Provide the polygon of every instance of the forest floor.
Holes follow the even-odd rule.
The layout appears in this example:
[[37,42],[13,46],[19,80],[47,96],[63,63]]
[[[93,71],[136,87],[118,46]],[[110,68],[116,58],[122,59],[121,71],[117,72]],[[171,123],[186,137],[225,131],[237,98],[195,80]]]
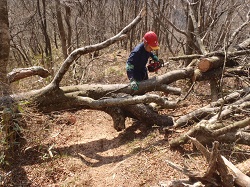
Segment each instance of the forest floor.
[[[113,122],[111,117],[102,111],[94,110],[62,111],[55,112],[48,114],[43,114],[32,109],[25,109],[25,125],[23,128],[23,138],[24,142],[18,151],[15,152],[14,160],[12,166],[8,167],[8,173],[2,174],[2,186],[58,187],[84,186],[93,187],[135,187],[139,186],[152,187],[166,186],[168,181],[187,178],[185,175],[169,166],[166,161],[166,159],[182,166],[186,166],[200,173],[205,171],[207,164],[205,159],[200,152],[193,148],[189,142],[179,148],[171,149],[168,142],[172,139],[182,134],[191,127],[186,127],[182,128],[165,130],[164,128],[155,126],[151,127],[129,118],[126,121],[126,129],[118,133],[113,127]],[[175,120],[179,117],[205,105],[209,102],[208,83],[202,83],[195,86],[194,91],[177,109],[173,110],[162,109],[160,112],[172,116]],[[101,79],[98,75],[91,81],[101,83],[115,83],[119,82],[123,83],[127,81],[123,70],[127,54],[114,55],[115,57],[105,57],[109,61],[111,65],[107,66],[103,72],[109,72]],[[220,144],[221,154],[226,156],[229,160],[235,164],[249,157],[250,151],[249,147],[232,144]],[[188,86],[185,82],[180,81],[174,85],[183,88]],[[159,73],[163,73],[170,70],[164,67]],[[169,95],[169,100],[173,100],[177,97]],[[105,68],[100,64],[99,68]]]

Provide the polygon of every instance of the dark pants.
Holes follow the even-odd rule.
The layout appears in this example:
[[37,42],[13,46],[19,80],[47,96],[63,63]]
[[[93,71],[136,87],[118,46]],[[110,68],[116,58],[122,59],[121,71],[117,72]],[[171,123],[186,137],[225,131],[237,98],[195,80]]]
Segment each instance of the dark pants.
[[133,77],[136,81],[141,82],[139,81],[147,80],[148,79],[148,75],[147,71],[142,71],[138,72],[134,72]]

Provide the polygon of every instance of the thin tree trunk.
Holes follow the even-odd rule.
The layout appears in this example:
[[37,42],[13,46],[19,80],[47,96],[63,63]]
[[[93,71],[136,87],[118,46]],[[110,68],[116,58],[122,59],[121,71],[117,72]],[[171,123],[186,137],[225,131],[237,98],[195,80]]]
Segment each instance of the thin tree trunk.
[[7,68],[9,55],[10,49],[10,41],[9,26],[8,17],[7,4],[7,0],[1,0],[0,3],[0,46],[0,84],[1,96],[9,94],[7,76]]
[[61,9],[60,0],[56,0],[56,4],[57,20],[58,28],[60,36],[62,50],[64,58],[65,59],[66,59],[68,55],[67,51],[66,40],[66,35],[65,30],[63,24]]
[[40,4],[40,0],[37,0],[37,3],[38,13],[40,17],[41,23],[41,28],[44,36],[45,42],[45,54],[47,59],[45,59],[46,63],[45,64],[49,67],[45,67],[50,71],[53,76],[54,72],[53,74],[52,59],[52,52],[50,39],[47,31],[47,27],[46,12],[46,5],[45,0],[42,0],[42,10],[41,12]]

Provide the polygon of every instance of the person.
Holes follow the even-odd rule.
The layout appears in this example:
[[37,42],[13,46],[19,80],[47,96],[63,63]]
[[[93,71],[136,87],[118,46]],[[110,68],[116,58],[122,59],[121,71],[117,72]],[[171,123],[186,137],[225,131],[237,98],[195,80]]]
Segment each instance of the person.
[[148,79],[148,71],[146,66],[148,62],[148,60],[150,57],[153,61],[158,62],[159,60],[156,54],[155,55],[152,51],[158,50],[159,48],[158,38],[156,34],[152,31],[148,31],[144,36],[142,40],[143,40],[143,42],[137,45],[131,52],[127,60],[126,65],[126,69],[128,80],[129,78],[131,88],[135,91],[139,89],[139,82]]

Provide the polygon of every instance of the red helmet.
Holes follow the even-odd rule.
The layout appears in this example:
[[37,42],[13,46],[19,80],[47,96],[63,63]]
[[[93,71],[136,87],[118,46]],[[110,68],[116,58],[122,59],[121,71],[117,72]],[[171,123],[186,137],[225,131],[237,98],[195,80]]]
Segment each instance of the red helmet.
[[146,33],[143,38],[144,42],[145,42],[154,50],[155,50],[159,49],[158,38],[156,34],[152,31],[150,31]]

